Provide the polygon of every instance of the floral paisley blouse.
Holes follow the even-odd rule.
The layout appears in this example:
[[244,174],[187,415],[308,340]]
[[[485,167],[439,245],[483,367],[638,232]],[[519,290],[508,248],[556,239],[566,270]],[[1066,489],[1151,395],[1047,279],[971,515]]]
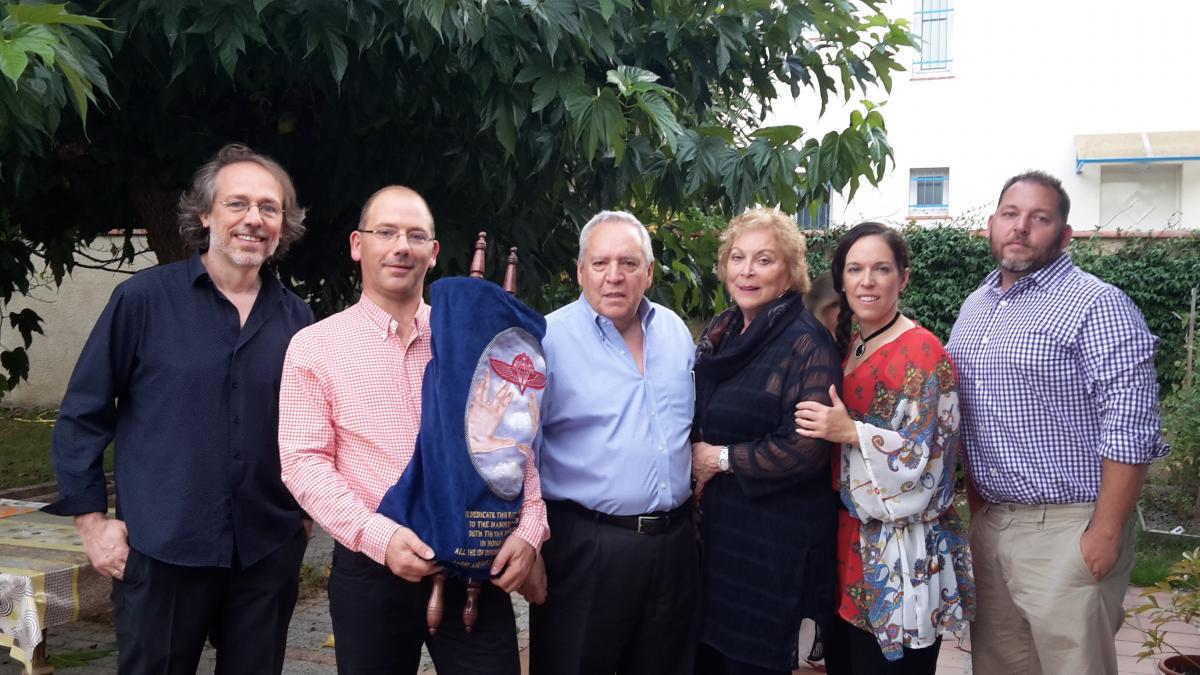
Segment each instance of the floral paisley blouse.
[[942,632],[961,630],[974,615],[975,597],[971,558],[963,526],[954,508],[954,466],[960,449],[958,396],[955,369],[936,337],[919,325],[879,349],[844,378],[844,402],[858,429],[859,445],[843,445],[834,472],[835,486],[847,511],[839,511],[838,544],[839,615],[851,624],[875,635],[887,660],[901,659],[904,649],[930,646]]

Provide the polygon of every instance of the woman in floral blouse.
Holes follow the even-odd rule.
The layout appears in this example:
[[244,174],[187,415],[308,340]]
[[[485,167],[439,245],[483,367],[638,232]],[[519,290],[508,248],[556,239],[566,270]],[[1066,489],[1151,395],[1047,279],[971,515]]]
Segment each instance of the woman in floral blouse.
[[909,279],[909,252],[899,233],[878,223],[863,223],[850,230],[840,241],[832,263],[834,287],[842,295],[836,342],[845,357],[843,397],[831,390],[832,406],[809,400],[797,405],[796,422],[800,435],[838,442],[833,480],[844,508],[838,515],[838,619],[825,644],[829,674],[935,673],[942,632],[960,630],[973,617],[975,600],[970,556],[963,527],[954,508],[954,468],[959,448],[959,411],[955,370],[936,337],[899,312],[899,296]]

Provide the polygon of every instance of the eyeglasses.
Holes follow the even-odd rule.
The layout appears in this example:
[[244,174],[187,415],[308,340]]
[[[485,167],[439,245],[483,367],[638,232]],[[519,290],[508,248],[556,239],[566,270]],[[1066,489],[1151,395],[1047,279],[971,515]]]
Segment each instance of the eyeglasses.
[[358,231],[376,236],[379,239],[384,242],[391,243],[397,241],[400,237],[404,237],[410,246],[423,246],[429,244],[433,239],[429,234],[422,230],[415,229],[405,232],[392,228],[365,229],[359,228]]
[[218,202],[232,213],[240,215],[247,212],[250,207],[256,207],[261,217],[267,220],[277,220],[283,216],[285,209],[279,205],[272,202],[255,203],[242,200],[231,200],[227,201]]

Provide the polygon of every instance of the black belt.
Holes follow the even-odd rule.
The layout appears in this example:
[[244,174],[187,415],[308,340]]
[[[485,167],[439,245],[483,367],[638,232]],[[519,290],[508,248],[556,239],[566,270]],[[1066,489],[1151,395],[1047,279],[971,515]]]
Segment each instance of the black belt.
[[548,507],[560,506],[597,522],[635,531],[640,534],[651,535],[665,534],[678,524],[690,518],[691,508],[690,500],[669,511],[625,516],[607,514],[589,509],[571,500],[546,500]]

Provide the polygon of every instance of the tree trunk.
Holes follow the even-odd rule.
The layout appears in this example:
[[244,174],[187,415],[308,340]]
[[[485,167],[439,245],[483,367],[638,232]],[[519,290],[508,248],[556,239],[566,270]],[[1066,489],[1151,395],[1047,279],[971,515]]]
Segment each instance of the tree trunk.
[[187,249],[179,232],[177,221],[177,207],[180,194],[180,190],[165,190],[159,187],[153,179],[137,178],[130,182],[129,191],[130,197],[138,218],[139,224],[146,232],[148,248],[155,254],[158,264],[165,264],[185,259],[191,252]]

